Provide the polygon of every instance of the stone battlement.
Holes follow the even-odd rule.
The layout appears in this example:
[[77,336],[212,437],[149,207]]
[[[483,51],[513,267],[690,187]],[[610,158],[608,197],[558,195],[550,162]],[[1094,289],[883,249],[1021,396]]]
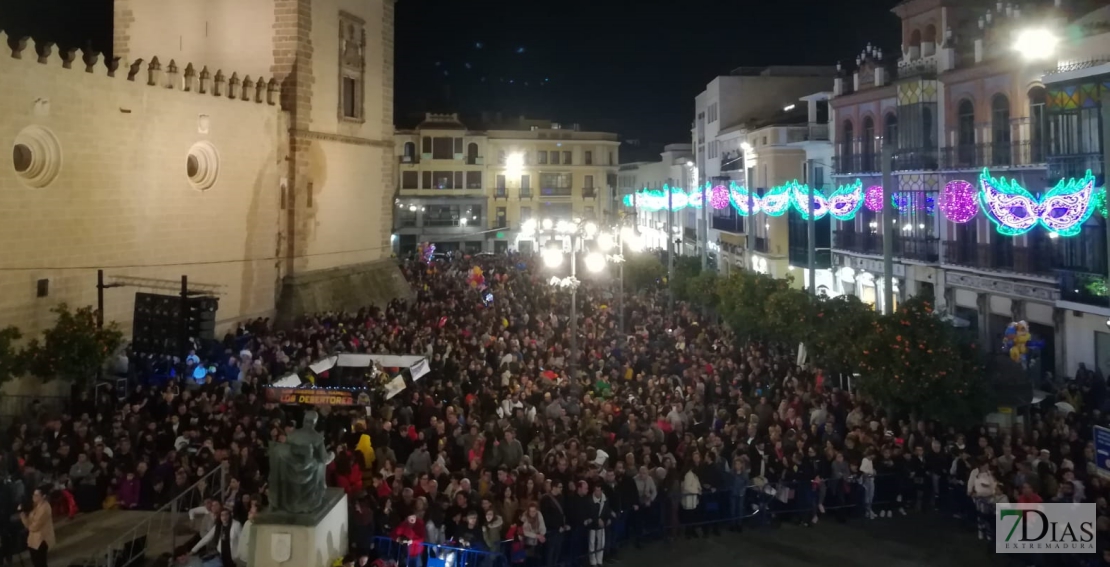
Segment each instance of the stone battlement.
[[198,69],[190,62],[183,69],[172,59],[165,65],[155,56],[148,62],[140,58],[128,63],[117,58],[103,59],[103,68],[97,69],[102,59],[98,52],[75,48],[62,51],[54,55],[55,43],[46,41],[40,42],[27,37],[18,38],[10,37],[0,29],[0,48],[5,46],[10,50],[11,58],[46,65],[52,64],[52,57],[56,57],[64,70],[83,67],[86,73],[104,72],[108,78],[125,77],[129,81],[152,87],[261,104],[276,105],[280,102],[280,85],[274,77],[267,81],[263,76],[253,80],[249,75],[241,78],[234,71],[229,78],[219,68],[213,75],[205,65]]

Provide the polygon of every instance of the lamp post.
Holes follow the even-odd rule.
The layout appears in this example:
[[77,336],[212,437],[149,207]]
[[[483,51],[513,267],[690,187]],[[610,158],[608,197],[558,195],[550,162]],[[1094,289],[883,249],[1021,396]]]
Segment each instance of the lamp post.
[[[578,252],[586,249],[586,241],[598,240],[600,248],[604,242],[611,246],[614,241],[612,235],[602,232],[594,221],[576,219],[572,222],[564,220],[556,222],[546,218],[539,223],[539,230],[549,235],[569,237],[571,242],[570,261],[570,276],[566,278],[552,277],[550,283],[555,286],[569,289],[571,296],[569,333],[571,350],[569,365],[571,377],[576,378],[577,363],[579,358],[578,345],[577,289],[580,283],[577,277],[577,268]],[[564,253],[561,247],[554,247],[549,244],[540,253],[545,265],[549,268],[558,268],[564,260]],[[588,251],[584,259],[586,269],[591,272],[598,272],[604,269],[606,262],[605,256],[600,251]],[[534,221],[522,224],[522,233],[537,233],[537,227]]]

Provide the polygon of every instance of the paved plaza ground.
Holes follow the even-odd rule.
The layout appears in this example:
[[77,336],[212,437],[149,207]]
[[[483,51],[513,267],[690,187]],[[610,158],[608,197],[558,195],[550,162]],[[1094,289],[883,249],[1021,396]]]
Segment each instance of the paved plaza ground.
[[696,566],[701,567],[944,567],[1012,567],[1021,564],[1003,556],[996,556],[987,542],[979,541],[973,532],[952,524],[953,519],[929,514],[889,519],[857,520],[842,524],[824,520],[812,529],[788,525],[744,530],[743,535],[723,531],[721,536],[689,540],[677,539],[669,543],[651,542],[640,549],[628,548],[621,557],[621,565],[652,567]]

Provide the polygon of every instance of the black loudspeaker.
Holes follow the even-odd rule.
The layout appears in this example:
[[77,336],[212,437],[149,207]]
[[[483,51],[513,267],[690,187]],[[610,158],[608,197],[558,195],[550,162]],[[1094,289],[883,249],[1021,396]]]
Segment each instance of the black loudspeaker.
[[142,354],[155,354],[180,355],[181,329],[181,300],[178,296],[144,293],[136,293],[133,322],[132,345],[135,352]]

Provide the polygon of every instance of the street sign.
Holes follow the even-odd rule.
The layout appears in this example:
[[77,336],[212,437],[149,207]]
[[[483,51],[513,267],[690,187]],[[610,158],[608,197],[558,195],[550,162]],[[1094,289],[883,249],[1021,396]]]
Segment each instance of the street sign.
[[1099,426],[1094,426],[1093,433],[1098,474],[1105,478],[1110,478],[1110,429]]

